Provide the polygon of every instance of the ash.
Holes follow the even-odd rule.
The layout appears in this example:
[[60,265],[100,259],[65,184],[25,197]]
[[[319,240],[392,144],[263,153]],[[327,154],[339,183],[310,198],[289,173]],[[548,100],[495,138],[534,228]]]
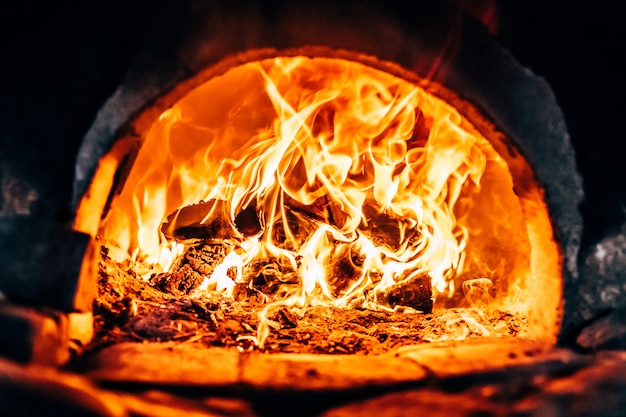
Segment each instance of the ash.
[[519,313],[510,313],[494,309],[475,309],[469,308],[435,309],[430,314],[397,311],[391,312],[316,306],[299,309],[279,307],[273,309],[265,316],[271,320],[270,332],[261,348],[254,343],[263,309],[267,306],[262,299],[255,297],[239,300],[227,298],[220,293],[208,291],[194,296],[168,294],[154,284],[142,279],[139,275],[149,269],[147,265],[130,261],[120,263],[110,259],[105,248],[100,258],[98,289],[94,304],[96,336],[87,351],[124,342],[170,342],[175,341],[244,351],[255,350],[272,353],[365,354],[380,354],[402,346],[441,341],[488,337],[525,337],[528,317]]

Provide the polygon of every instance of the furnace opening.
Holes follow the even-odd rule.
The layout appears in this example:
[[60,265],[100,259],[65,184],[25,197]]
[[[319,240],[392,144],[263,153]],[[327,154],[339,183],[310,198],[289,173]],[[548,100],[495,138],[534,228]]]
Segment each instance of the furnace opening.
[[[116,320],[136,338],[148,325],[141,312],[157,311],[160,316],[144,336],[160,340],[182,338],[240,348],[294,351],[294,344],[312,345],[311,331],[328,325],[338,341],[322,352],[359,353],[366,344],[365,353],[380,352],[371,343],[386,344],[388,348],[423,342],[499,336],[555,341],[560,318],[561,260],[541,190],[523,157],[472,107],[444,89],[407,72],[372,59],[340,53],[336,56],[290,55],[243,61],[224,70],[201,74],[169,94],[131,123],[133,132],[121,138],[102,162],[78,211],[76,228],[93,233],[106,249],[100,260],[101,308],[114,310],[110,286],[131,313]],[[186,311],[207,325],[183,324],[171,315],[162,315],[168,308],[185,317]],[[131,284],[110,283],[114,276]],[[385,328],[370,334],[367,327]]]

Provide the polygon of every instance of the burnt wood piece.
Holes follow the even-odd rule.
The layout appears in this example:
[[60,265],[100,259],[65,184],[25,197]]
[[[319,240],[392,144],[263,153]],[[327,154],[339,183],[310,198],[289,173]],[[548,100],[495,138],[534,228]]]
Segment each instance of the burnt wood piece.
[[167,219],[161,226],[161,231],[167,239],[183,242],[191,240],[212,241],[217,242],[241,236],[248,237],[258,234],[263,229],[257,212],[256,205],[250,205],[237,213],[233,222],[229,217],[229,209],[227,201],[212,199],[211,200],[183,207],[168,215]]
[[400,229],[402,220],[387,212],[382,212],[376,207],[377,203],[372,201],[366,201],[362,209],[365,220],[359,227],[359,230],[365,235],[377,246],[385,246],[394,251],[398,250],[406,240],[413,240],[419,236],[419,230],[414,228],[406,231],[403,237]]
[[300,283],[300,278],[298,272],[289,261],[287,258],[271,256],[263,259],[255,259],[244,267],[242,282],[247,284],[249,288],[272,298],[281,298],[285,292],[296,288]]
[[[326,224],[340,229],[345,226],[348,217],[337,202],[326,196],[319,198],[309,205],[300,202],[285,194],[283,197],[283,204],[285,209],[271,225],[269,229],[271,234],[271,239],[274,244],[283,249],[299,251],[299,249],[318,228],[320,224]],[[287,239],[286,227],[294,238],[292,239]]]
[[409,307],[427,314],[432,312],[433,305],[431,279],[427,274],[422,274],[410,280],[410,281],[392,286],[385,291],[377,294],[377,301],[389,307],[393,307],[400,306]]
[[69,342],[69,327],[67,314],[49,311],[43,312],[37,311],[31,308],[11,305],[0,306],[0,332],[2,339],[0,346],[0,356],[19,363],[38,364],[56,366],[66,363],[70,359]]
[[152,285],[165,292],[177,295],[188,295],[201,285],[205,277],[210,277],[214,270],[223,260],[227,254],[228,246],[219,244],[202,244],[194,246],[188,247],[183,254],[177,259],[170,272],[155,275],[151,277],[150,281]]
[[300,213],[309,218],[338,228],[342,228],[348,219],[347,215],[342,209],[339,203],[327,196],[323,196],[315,200],[312,204],[308,205],[301,202],[285,194],[284,199],[284,204],[289,212]]
[[341,295],[361,276],[363,267],[364,257],[359,253],[351,250],[351,244],[341,243],[334,243],[333,251],[330,262],[332,266],[329,277],[328,282],[333,291],[335,296]]
[[27,215],[0,218],[0,263],[2,267],[0,278],[0,291],[14,304],[47,307],[65,312],[79,311],[84,312],[90,311],[95,290],[97,262],[91,262],[97,252],[97,245],[89,235],[73,230],[68,227]]
[[[283,249],[297,251],[308,239],[317,227],[317,220],[304,213],[297,211],[293,211],[290,207],[286,207],[286,213],[271,224],[269,229],[272,243]],[[287,237],[288,236],[287,229],[293,237],[293,239]]]

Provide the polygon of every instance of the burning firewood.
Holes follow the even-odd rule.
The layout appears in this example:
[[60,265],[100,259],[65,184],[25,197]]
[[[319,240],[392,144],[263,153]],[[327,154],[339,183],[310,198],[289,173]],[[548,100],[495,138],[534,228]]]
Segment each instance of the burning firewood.
[[377,301],[389,307],[394,307],[398,306],[409,307],[424,313],[431,313],[433,305],[431,281],[430,277],[426,274],[421,274],[407,282],[400,283],[392,286],[385,291],[376,295]]
[[313,220],[339,228],[342,228],[345,224],[347,220],[347,214],[342,210],[340,205],[333,199],[326,196],[320,197],[311,204],[304,204],[286,195],[285,198],[284,204],[288,209],[289,211],[302,214]]
[[216,267],[220,264],[227,254],[227,246],[219,244],[202,244],[188,247],[182,255],[177,259],[170,272],[166,273],[157,274],[151,277],[150,281],[152,285],[165,292],[177,295],[187,295],[194,291],[203,281],[205,277],[210,277]]
[[376,246],[385,246],[392,250],[398,250],[404,241],[414,238],[419,235],[419,230],[415,228],[406,230],[403,236],[401,229],[402,220],[391,213],[377,209],[375,203],[366,201],[362,209],[366,222],[362,222],[359,228],[360,232],[367,236]]
[[257,259],[244,267],[243,276],[243,282],[248,283],[249,288],[270,297],[280,296],[279,291],[285,291],[289,288],[295,288],[300,281],[297,270],[290,263],[287,258],[270,257],[265,259]]
[[292,250],[298,250],[307,240],[314,231],[322,224],[333,226],[339,229],[345,225],[348,216],[340,210],[339,204],[327,197],[323,197],[318,199],[309,205],[304,204],[286,195],[285,195],[283,204],[285,209],[283,214],[270,226],[272,243],[283,249]]
[[[438,340],[449,336],[450,318],[457,319],[461,313],[466,337],[485,337],[482,327],[478,333],[472,317],[493,336],[525,336],[525,314],[509,314],[490,307],[479,312],[474,309],[456,309],[438,310],[430,314],[403,314],[401,307],[392,312],[357,308],[341,308],[328,305],[312,305],[306,308],[294,310],[278,302],[266,317],[273,323],[263,348],[251,345],[251,338],[257,335],[260,314],[267,306],[267,297],[260,292],[249,287],[252,281],[240,284],[241,290],[249,291],[252,296],[231,297],[220,292],[195,293],[193,298],[172,296],[160,291],[138,279],[128,261],[120,264],[103,255],[100,265],[100,282],[94,313],[96,340],[88,349],[116,342],[146,340],[174,341],[241,349],[260,349],[267,352],[340,353],[380,354],[407,344],[417,343],[421,340]],[[366,291],[365,295],[370,301],[390,307],[405,306],[427,312],[431,309],[429,276],[424,274],[374,294]],[[373,278],[374,284],[381,281]]]
[[259,233],[262,229],[261,223],[255,205],[251,205],[238,212],[233,221],[229,218],[227,201],[212,199],[211,200],[183,207],[170,214],[160,228],[167,239],[183,242],[194,240],[211,241],[218,242],[235,237],[239,234],[245,237],[253,236]]
[[271,242],[279,248],[293,251],[297,251],[307,240],[316,229],[318,221],[305,213],[291,210],[291,208],[287,208],[284,215],[276,221],[270,226]]
[[334,246],[332,258],[333,266],[328,281],[335,295],[338,296],[347,290],[353,282],[361,276],[363,263],[364,259],[360,254],[351,250],[351,244],[339,243]]

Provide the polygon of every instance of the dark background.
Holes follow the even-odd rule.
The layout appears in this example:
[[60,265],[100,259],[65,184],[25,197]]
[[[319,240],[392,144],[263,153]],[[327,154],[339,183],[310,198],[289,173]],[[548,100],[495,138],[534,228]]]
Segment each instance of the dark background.
[[[70,206],[74,165],[77,150],[96,113],[120,82],[139,51],[165,35],[170,19],[183,18],[185,1],[149,1],[35,2],[11,0],[0,2],[0,215],[28,211],[49,215],[61,222],[69,221],[72,215]],[[585,223],[584,241],[588,244],[615,232],[624,221],[626,190],[621,142],[626,139],[625,72],[621,62],[625,51],[625,19],[616,1],[575,2],[574,1],[496,1],[495,37],[524,65],[549,82],[565,115],[583,178],[586,200],[581,208]],[[174,30],[168,37],[175,39],[178,35]]]

